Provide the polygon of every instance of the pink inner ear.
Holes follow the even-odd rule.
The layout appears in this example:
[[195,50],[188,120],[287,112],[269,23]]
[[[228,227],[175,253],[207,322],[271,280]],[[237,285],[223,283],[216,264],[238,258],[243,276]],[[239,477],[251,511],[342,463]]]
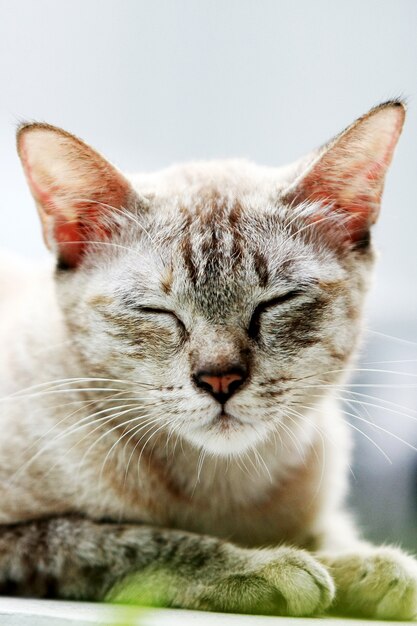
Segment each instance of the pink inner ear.
[[[49,248],[51,244],[50,238],[52,234],[52,244],[55,242],[58,248],[59,263],[69,268],[77,265],[82,257],[84,246],[82,239],[78,222],[74,222],[66,221],[57,208],[53,200],[53,195],[59,193],[59,187],[51,185],[49,189],[47,189],[38,184],[29,161],[24,140],[22,140],[20,152],[26,176],[33,195],[35,197],[43,226],[43,231],[45,242]],[[48,225],[52,222],[52,233],[49,231]]]
[[[345,225],[346,237],[353,241],[361,239],[363,235],[376,220],[382,191],[381,173],[386,170],[378,163],[371,171],[363,164],[359,164],[348,171],[337,173],[332,179],[325,165],[318,164],[302,183],[297,194],[297,200],[307,200],[311,202],[319,202],[324,206],[331,206],[335,211],[346,214],[347,218]],[[378,171],[380,175],[379,179],[374,178]]]
[[[285,200],[290,204],[305,202],[317,202],[324,207],[331,207],[335,212],[335,217],[341,216],[339,234],[335,233],[339,240],[356,243],[369,237],[368,231],[378,216],[386,171],[392,159],[394,150],[403,126],[405,111],[402,103],[387,103],[377,107],[358,120],[334,140],[317,156],[310,169],[294,183],[285,196]],[[319,221],[323,216],[318,209],[318,215],[309,219]]]
[[100,246],[100,244],[110,240],[117,230],[117,226],[115,223],[110,226],[109,211],[98,204],[93,203],[81,202],[73,205],[77,219],[72,221],[63,219],[57,211],[56,215],[58,215],[54,221],[54,239],[57,243],[60,263],[69,268],[75,268],[81,261],[89,245],[95,245]]
[[[336,212],[347,215],[343,227],[344,239],[354,243],[363,239],[369,229],[376,220],[378,215],[382,192],[385,173],[390,161],[388,152],[383,162],[359,162],[355,164],[350,163],[347,170],[339,172],[333,163],[331,168],[325,161],[317,163],[300,184],[294,195],[296,201],[318,202],[325,207],[331,206]],[[316,219],[322,219],[320,213]]]
[[77,222],[64,222],[56,221],[54,228],[54,238],[58,245],[59,257],[59,261],[60,265],[70,268],[76,267],[79,263],[83,255],[85,246],[80,231],[80,224]]
[[[66,267],[76,267],[82,259],[90,241],[97,243],[110,238],[117,226],[111,227],[111,211],[108,207],[113,206],[116,212],[120,207],[125,206],[131,189],[129,184],[119,172],[99,155],[75,138],[65,136],[68,146],[68,151],[61,151],[61,145],[56,155],[44,163],[39,159],[40,149],[35,143],[36,150],[26,141],[31,132],[29,128],[27,136],[24,132],[19,139],[19,151],[30,188],[36,200],[42,223],[45,242],[51,248],[57,251],[60,264]],[[62,163],[61,178],[59,184],[56,180],[53,167],[55,163]],[[55,134],[60,134],[56,131],[47,131]]]

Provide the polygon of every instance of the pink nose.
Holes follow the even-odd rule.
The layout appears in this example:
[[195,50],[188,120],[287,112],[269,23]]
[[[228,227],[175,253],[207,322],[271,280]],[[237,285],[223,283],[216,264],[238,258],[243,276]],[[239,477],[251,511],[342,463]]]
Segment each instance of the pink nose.
[[213,395],[220,403],[224,404],[229,397],[242,385],[246,378],[246,373],[242,370],[235,369],[231,371],[219,372],[201,371],[196,374],[194,379],[198,387],[204,389]]
[[200,376],[200,381],[204,383],[210,387],[213,393],[218,394],[220,393],[225,394],[228,394],[231,383],[242,380],[242,376],[235,373],[220,375],[216,375],[204,374]]

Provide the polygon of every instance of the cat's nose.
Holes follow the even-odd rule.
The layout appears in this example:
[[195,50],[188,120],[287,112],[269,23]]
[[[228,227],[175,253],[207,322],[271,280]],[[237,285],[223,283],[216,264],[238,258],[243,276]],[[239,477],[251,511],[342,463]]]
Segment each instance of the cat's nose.
[[224,404],[246,380],[247,376],[246,370],[240,367],[225,371],[211,370],[212,371],[205,370],[199,371],[194,375],[194,379],[197,386],[209,392],[219,403]]

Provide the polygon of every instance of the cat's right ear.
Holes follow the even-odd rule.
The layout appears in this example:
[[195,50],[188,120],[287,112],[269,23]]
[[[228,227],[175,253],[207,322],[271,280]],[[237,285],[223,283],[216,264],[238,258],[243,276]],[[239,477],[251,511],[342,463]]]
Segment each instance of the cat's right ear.
[[41,220],[45,242],[49,248],[55,252],[60,267],[71,269],[77,267],[81,262],[89,244],[93,242],[97,244],[111,238],[113,231],[116,227],[117,219],[112,220],[112,214],[115,216],[134,202],[135,194],[129,183],[119,171],[98,153],[79,139],[63,130],[43,123],[34,123],[21,126],[17,134],[17,148],[29,186],[36,203]]

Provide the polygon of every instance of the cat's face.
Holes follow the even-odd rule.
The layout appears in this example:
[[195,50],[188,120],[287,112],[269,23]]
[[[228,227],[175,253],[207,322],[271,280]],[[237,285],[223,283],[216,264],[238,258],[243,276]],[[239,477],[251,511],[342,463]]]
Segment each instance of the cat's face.
[[355,345],[360,325],[360,311],[372,259],[369,243],[369,227],[375,219],[385,172],[402,125],[403,107],[391,103],[370,113],[305,165],[283,173],[241,162],[192,164],[127,182],[113,167],[79,141],[55,129],[39,125],[24,127],[20,135],[20,154],[45,227],[45,237],[57,250],[61,268],[57,273],[59,299],[76,347],[81,353],[89,375],[125,381],[131,402],[139,404],[138,414],[152,429],[161,428],[215,454],[231,455],[243,452],[291,423],[303,423],[306,431],[314,426],[314,414],[330,383],[340,378]]
[[194,209],[203,193],[196,192],[195,198],[161,203],[155,198],[146,217],[135,216],[147,231],[147,235],[132,222],[124,225],[129,234],[112,240],[123,248],[95,252],[87,263],[88,271],[64,272],[58,277],[61,301],[76,340],[88,363],[94,363],[94,374],[141,383],[135,388],[147,415],[163,415],[167,425],[196,444],[224,454],[242,451],[274,430],[288,407],[295,411],[317,401],[322,392],[320,381],[332,380],[344,365],[354,345],[358,327],[358,311],[363,291],[363,266],[368,265],[369,253],[362,250],[352,254],[349,265],[328,247],[311,239],[298,220],[286,228],[294,215],[269,203],[267,198],[208,198],[199,212]]

